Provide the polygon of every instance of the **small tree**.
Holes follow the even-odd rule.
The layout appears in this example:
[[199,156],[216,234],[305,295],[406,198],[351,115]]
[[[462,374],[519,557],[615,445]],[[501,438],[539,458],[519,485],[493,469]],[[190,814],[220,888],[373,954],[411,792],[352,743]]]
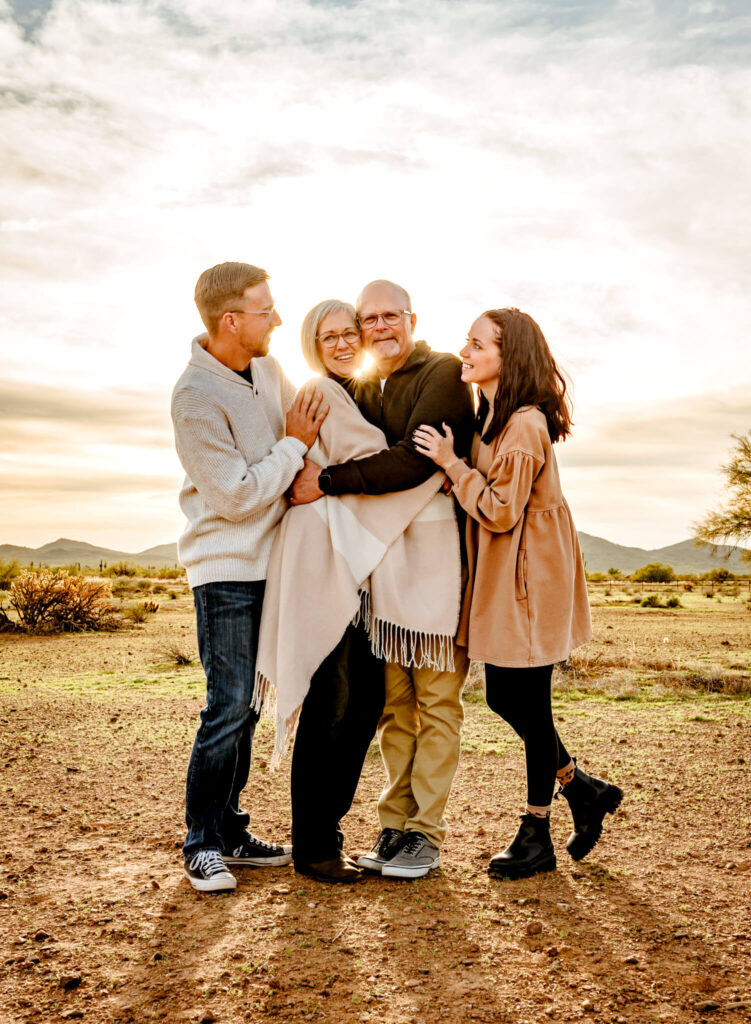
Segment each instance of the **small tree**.
[[661,563],[649,563],[635,571],[632,575],[632,580],[636,582],[670,582],[675,578],[673,570],[671,566]]
[[[733,550],[743,541],[751,537],[751,430],[746,434],[731,434],[735,442],[730,462],[721,468],[726,480],[728,492],[725,504],[714,510],[707,513],[704,518],[694,525],[694,539],[701,544],[710,544],[714,547],[721,543],[729,544]],[[745,551],[741,557],[746,561],[751,561],[751,553]]]

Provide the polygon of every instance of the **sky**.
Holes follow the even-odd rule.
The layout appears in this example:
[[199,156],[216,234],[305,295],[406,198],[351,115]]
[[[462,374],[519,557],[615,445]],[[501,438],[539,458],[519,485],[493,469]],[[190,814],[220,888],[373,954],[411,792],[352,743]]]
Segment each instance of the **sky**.
[[272,351],[298,385],[311,376],[299,353],[299,327],[306,310],[326,297],[353,300],[363,283],[384,276],[410,290],[419,336],[439,351],[459,351],[470,323],[486,308],[514,305],[533,315],[573,382],[575,435],[557,449],[565,492],[579,530],[648,549],[685,540],[695,520],[720,501],[731,433],[751,429],[749,254],[751,247],[751,14],[746,3],[627,0],[223,0],[0,0],[0,542],[36,546],[62,536],[133,552],[176,539],[184,525],[176,499],[183,473],[174,451],[168,399],[201,326],[191,295],[201,270],[228,259],[266,267],[283,325],[273,334]]

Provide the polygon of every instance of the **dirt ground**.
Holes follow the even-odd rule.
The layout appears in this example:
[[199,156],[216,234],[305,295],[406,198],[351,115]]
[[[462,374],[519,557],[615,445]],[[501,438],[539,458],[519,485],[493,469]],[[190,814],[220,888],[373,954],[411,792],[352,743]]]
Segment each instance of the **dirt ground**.
[[[697,599],[687,607],[669,611],[595,602],[595,639],[560,677],[555,703],[560,731],[585,768],[621,784],[626,798],[592,855],[575,865],[564,852],[570,821],[564,801],[554,803],[552,829],[558,852],[558,871],[522,882],[489,879],[486,863],[514,834],[524,795],[522,750],[511,731],[489,711],[476,690],[468,695],[463,758],[449,805],[450,830],[439,869],[421,881],[397,882],[371,877],[354,887],[328,887],[283,869],[241,870],[236,893],[201,897],[181,873],[182,803],[185,770],[203,696],[201,666],[175,664],[175,649],[196,659],[191,603],[183,590],[142,625],[121,633],[54,637],[0,636],[0,812],[4,824],[0,863],[0,938],[3,965],[0,1022],[39,1022],[80,1019],[86,1022],[198,1021],[234,1024],[272,1020],[330,1022],[489,1022],[594,1021],[610,1024],[712,1020],[738,1022],[751,1019],[751,704],[748,693],[703,693],[702,681],[749,680],[751,616],[743,600]],[[271,726],[260,722],[246,802],[257,834],[280,841],[289,837],[288,765],[270,775]],[[377,832],[375,803],[383,778],[378,751],[371,747],[355,805],[344,826],[348,853],[367,849]]]

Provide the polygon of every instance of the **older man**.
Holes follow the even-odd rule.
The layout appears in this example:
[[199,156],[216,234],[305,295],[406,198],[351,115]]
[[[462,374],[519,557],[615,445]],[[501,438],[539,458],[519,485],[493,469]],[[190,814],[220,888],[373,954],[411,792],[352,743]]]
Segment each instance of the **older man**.
[[295,398],[295,390],[268,352],[271,333],[280,323],[264,270],[244,263],[223,263],[204,272],[196,283],[195,300],[208,334],[194,340],[189,363],[173,391],[172,410],[177,451],[186,475],[179,499],[188,523],[179,543],[179,557],[186,568],[195,603],[199,650],[207,682],[207,695],[188,768],[186,790],[186,821],[188,832],[183,849],[185,873],[194,889],[211,892],[234,889],[237,881],[227,865],[276,866],[290,863],[292,848],[263,841],[248,832],[249,815],[239,808],[239,797],[248,780],[252,740],[257,717],[250,708],[254,685],[256,651],[268,560],[275,530],[287,507],[285,492],[303,465],[303,457],[316,438],[328,408],[319,410],[321,394],[309,391]]
[[[415,450],[411,434],[422,423],[451,425],[460,453],[468,453],[474,417],[470,388],[461,382],[461,363],[456,356],[432,352],[424,341],[414,342],[416,319],[407,290],[389,281],[377,280],[364,287],[356,305],[364,343],[376,363],[372,372],[350,383],[349,388],[363,415],[383,430],[391,447],[378,454],[321,469],[308,461],[293,485],[292,504],[302,504],[322,496],[352,493],[379,494],[416,487],[435,472],[435,464]],[[459,758],[463,711],[461,695],[468,667],[465,649],[454,647],[454,670],[388,664],[386,671],[386,707],[377,732],[388,779],[378,804],[381,831],[370,853],[359,860],[360,865],[388,877],[419,878],[440,863],[440,847],[446,833],[444,811]]]

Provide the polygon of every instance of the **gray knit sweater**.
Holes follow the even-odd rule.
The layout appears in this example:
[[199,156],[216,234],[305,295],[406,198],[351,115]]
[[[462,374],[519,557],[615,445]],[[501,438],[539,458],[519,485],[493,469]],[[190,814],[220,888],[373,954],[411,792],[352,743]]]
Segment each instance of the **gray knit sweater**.
[[195,339],[189,364],[175,386],[172,398],[172,414],[177,452],[187,475],[180,493],[180,505],[189,522],[178,543],[179,558],[186,568],[191,588],[211,582],[264,580],[275,529],[288,506],[284,494],[302,465],[307,448],[301,440],[285,436],[285,415],[294,398],[295,389],[272,356],[251,360],[252,385],[210,355]]

